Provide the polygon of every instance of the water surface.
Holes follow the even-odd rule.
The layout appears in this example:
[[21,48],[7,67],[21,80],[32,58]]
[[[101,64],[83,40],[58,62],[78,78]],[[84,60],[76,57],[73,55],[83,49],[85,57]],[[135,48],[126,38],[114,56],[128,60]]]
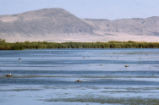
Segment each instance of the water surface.
[[[89,105],[110,104],[125,104],[122,100],[128,101],[133,100],[137,102],[142,100],[146,100],[152,104],[150,99],[153,99],[153,102],[157,102],[159,94],[159,49],[56,49],[50,50],[46,49],[44,50],[38,50],[6,51],[0,51],[0,97],[1,105],[11,105],[16,104],[27,105],[25,104],[36,105],[34,104],[43,105],[43,104],[50,105],[54,104],[57,105],[70,105],[70,104],[82,105],[91,104]],[[5,75],[11,73],[14,77],[10,78],[5,77]],[[79,80],[82,82],[75,82]],[[129,67],[125,67],[126,64]]]

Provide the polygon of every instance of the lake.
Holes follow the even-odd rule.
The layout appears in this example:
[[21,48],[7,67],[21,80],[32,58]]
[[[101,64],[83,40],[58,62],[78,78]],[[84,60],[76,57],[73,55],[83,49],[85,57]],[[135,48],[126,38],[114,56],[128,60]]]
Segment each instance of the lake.
[[[46,49],[42,50],[24,50],[20,51],[16,50],[9,51],[7,50],[0,50],[0,104],[3,105],[44,105],[104,105],[102,104],[111,105],[123,105],[146,104],[150,105],[159,104],[159,49]],[[11,72],[12,76],[9,78],[5,76]]]

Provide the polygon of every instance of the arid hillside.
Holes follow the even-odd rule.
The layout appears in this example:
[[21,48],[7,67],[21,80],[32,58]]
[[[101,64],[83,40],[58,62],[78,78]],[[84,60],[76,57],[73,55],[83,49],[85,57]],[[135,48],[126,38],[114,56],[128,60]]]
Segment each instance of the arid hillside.
[[52,8],[48,9],[44,9],[26,12],[24,13],[12,15],[6,15],[0,16],[0,38],[10,42],[21,41],[43,41],[64,42],[68,41],[79,42],[86,42],[107,41],[113,40],[122,41],[126,41],[130,40],[135,41],[159,41],[159,17],[151,17],[143,19],[139,18],[125,19],[116,20],[98,19],[81,19],[75,16],[67,11],[63,9],[57,8]]

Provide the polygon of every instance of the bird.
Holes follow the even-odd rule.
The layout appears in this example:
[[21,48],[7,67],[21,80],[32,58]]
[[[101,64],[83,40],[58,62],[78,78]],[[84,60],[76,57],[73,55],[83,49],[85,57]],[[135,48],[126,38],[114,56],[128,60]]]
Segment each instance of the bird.
[[125,65],[126,68],[130,66],[126,65]]
[[7,76],[6,77],[10,78],[11,76],[12,78],[12,74],[10,73],[5,75]]
[[78,81],[78,83],[82,81],[80,80],[76,80],[77,83]]

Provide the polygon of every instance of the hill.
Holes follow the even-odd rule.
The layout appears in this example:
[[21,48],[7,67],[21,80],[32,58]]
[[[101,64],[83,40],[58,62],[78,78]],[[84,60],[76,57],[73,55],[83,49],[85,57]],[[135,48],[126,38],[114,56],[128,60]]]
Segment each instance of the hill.
[[159,17],[156,16],[143,19],[142,18],[122,19],[115,20],[99,19],[81,19],[77,17],[65,10],[60,8],[51,8],[49,9],[44,9],[26,12],[25,13],[10,15],[6,15],[0,16],[0,38],[10,42],[23,41],[41,41],[62,42],[66,42],[70,41],[77,42],[82,42],[111,41],[109,40],[126,41],[130,40],[135,41],[159,41]]

